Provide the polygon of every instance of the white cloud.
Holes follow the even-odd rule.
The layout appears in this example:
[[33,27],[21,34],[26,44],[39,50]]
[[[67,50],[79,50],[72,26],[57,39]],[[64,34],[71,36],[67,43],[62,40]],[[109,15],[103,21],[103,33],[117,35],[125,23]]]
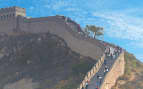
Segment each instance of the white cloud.
[[61,8],[61,7],[66,5],[64,1],[58,1],[60,2],[56,2],[54,6],[53,4],[53,9],[57,10],[57,9]]
[[53,3],[52,7],[54,10],[58,10],[62,8],[62,7],[66,7],[71,5],[71,3],[66,1],[60,1],[62,0],[58,1],[57,1]]
[[95,13],[92,15],[99,17],[106,19],[106,20],[110,27],[107,32],[107,33],[110,37],[114,37],[123,39],[134,40],[139,41],[143,41],[143,22],[142,24],[143,18],[140,18],[140,19],[137,17],[130,16],[125,14],[119,13]]
[[136,54],[137,59],[141,60],[143,63],[143,54]]
[[64,11],[62,10],[67,11],[75,11],[79,9],[72,6],[76,5],[74,4],[73,4],[71,0],[66,1],[64,0],[54,0],[50,2],[49,1],[45,1],[44,5],[45,3],[44,7],[47,8],[52,9],[56,11]]
[[143,41],[142,40],[140,41],[134,41],[127,44],[127,46],[132,46],[132,48],[143,48]]

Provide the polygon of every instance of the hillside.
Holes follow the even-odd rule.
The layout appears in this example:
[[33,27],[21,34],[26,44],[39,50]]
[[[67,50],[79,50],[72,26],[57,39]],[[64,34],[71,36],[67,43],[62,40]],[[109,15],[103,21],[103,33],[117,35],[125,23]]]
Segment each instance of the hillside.
[[[32,18],[27,20],[31,22],[29,23],[31,24],[27,23],[25,24],[29,24],[28,26],[30,25],[31,27],[24,30],[22,31],[33,33],[42,33],[49,32],[53,34],[57,35],[65,40],[69,47],[74,51],[81,54],[82,55],[89,56],[95,59],[99,59],[102,55],[104,51],[104,47],[101,43],[100,44],[98,40],[92,39],[88,37],[87,38],[84,34],[80,34],[83,33],[79,25],[74,21],[70,19],[70,20],[66,22],[65,19],[65,17],[61,16],[47,16],[49,17]],[[23,27],[19,28],[21,29],[25,28]],[[21,26],[23,24],[22,22]]]
[[[49,33],[38,33],[40,34],[32,33],[26,33],[22,34],[12,34],[9,36],[5,34],[0,34],[0,89],[13,89],[11,88],[18,89],[75,89],[79,84],[87,72],[87,71],[98,61],[94,59],[80,54],[72,50],[68,45],[64,39],[56,35]],[[131,54],[127,52],[125,52],[125,59],[126,63],[125,72],[124,76],[120,77],[117,82],[115,86],[111,89],[142,89],[143,85],[143,64],[139,61]]]
[[116,84],[112,89],[143,89],[143,63],[142,63],[136,59],[134,55],[127,52],[125,52],[125,59],[126,63],[125,68],[125,74],[121,77],[119,78]]
[[9,35],[1,34],[0,37],[0,89],[75,89],[88,70],[92,67],[95,62],[96,64],[96,60],[92,59],[92,58],[81,55],[80,54],[75,52],[70,49],[65,41],[61,38],[56,35],[54,35],[50,33],[38,34],[31,34],[27,33],[29,34],[24,34],[8,36]]

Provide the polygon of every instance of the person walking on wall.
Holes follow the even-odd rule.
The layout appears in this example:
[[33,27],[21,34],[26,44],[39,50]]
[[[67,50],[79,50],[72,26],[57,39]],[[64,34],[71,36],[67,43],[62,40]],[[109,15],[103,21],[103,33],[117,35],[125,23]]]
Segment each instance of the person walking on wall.
[[102,76],[101,75],[97,75],[97,77],[99,80],[99,85],[101,85]]
[[105,49],[105,55],[108,56],[109,50],[109,48],[107,46]]
[[88,89],[88,80],[85,85],[85,89]]
[[84,89],[84,87],[83,87],[80,89]]
[[107,65],[107,60],[104,60],[104,65]]
[[95,89],[99,89],[99,87],[97,85]]
[[105,66],[104,73],[104,77],[105,75],[109,70],[107,66]]

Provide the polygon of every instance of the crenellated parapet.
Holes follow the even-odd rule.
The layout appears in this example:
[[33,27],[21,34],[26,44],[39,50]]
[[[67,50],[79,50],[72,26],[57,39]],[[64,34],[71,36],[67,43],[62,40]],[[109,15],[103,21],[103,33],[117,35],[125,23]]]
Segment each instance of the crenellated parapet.
[[0,9],[0,18],[1,22],[3,20],[14,18],[20,15],[21,16],[25,17],[26,16],[26,12],[25,8],[22,8],[14,6],[15,7],[1,8]]

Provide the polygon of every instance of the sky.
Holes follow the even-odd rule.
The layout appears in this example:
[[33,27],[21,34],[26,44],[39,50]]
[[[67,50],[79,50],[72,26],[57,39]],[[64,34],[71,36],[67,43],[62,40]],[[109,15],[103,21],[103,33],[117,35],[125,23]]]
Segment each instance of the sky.
[[67,16],[71,18],[78,23],[84,28],[86,24],[90,25],[94,25],[104,27],[104,40],[111,43],[121,46],[129,52],[135,55],[139,60],[143,62],[143,0],[0,0],[0,8],[3,8],[13,6],[19,6],[27,9],[26,10],[27,16],[32,17],[38,17],[53,16],[58,14]]

